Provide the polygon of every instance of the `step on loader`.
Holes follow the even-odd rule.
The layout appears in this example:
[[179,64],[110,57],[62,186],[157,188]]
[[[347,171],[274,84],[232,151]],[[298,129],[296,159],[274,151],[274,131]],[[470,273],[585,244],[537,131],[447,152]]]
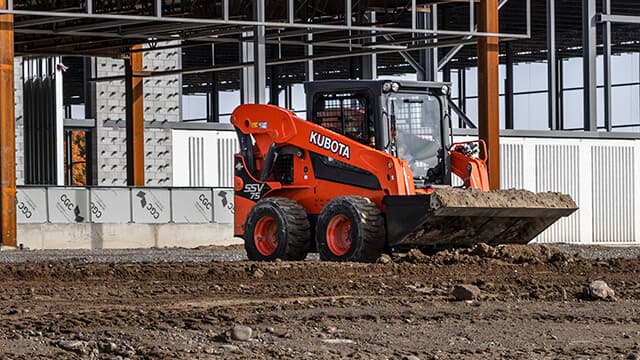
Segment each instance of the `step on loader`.
[[[448,83],[412,82],[330,80],[305,83],[308,110],[305,121],[290,110],[271,105],[239,105],[230,117],[238,136],[240,149],[234,160],[235,215],[234,234],[244,238],[248,258],[252,260],[302,260],[311,251],[318,251],[322,260],[345,261],[375,261],[383,251],[413,247],[439,248],[471,245],[482,242],[493,245],[509,243],[527,243],[560,218],[571,214],[578,208],[569,196],[556,193],[535,194],[524,190],[507,190],[489,191],[484,145],[480,140],[461,143],[452,143]],[[461,186],[452,186],[453,174],[461,179]]]

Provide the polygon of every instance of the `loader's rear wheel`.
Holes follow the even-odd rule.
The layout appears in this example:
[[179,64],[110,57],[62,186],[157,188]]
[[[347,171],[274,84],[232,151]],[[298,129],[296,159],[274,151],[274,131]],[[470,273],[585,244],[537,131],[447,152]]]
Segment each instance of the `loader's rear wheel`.
[[295,201],[284,198],[268,198],[258,202],[252,209],[246,221],[244,238],[247,255],[250,260],[265,261],[274,260],[279,258],[285,260],[303,260],[309,252],[311,241],[310,225],[304,208]]
[[375,204],[366,198],[355,196],[346,196],[334,199],[328,203],[319,216],[316,226],[316,239],[321,260],[338,261],[375,261],[382,253],[385,243],[385,233],[384,218]]

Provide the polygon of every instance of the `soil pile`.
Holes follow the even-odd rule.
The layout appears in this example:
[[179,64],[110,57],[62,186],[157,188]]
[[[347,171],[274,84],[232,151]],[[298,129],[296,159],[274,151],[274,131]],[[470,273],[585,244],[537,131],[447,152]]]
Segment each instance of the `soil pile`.
[[431,255],[424,254],[419,249],[413,249],[406,253],[395,254],[392,259],[397,262],[405,262],[429,264],[441,265],[460,264],[476,264],[480,263],[493,262],[515,264],[543,264],[566,263],[578,260],[575,256],[551,247],[543,245],[500,245],[495,247],[482,243],[469,248],[461,248],[449,250],[443,250]]
[[475,189],[467,189],[445,188],[443,189],[437,189],[432,196],[444,207],[475,207],[498,208],[569,208],[574,209],[578,207],[569,195],[553,192],[535,193],[526,190],[518,189],[497,190],[486,192]]

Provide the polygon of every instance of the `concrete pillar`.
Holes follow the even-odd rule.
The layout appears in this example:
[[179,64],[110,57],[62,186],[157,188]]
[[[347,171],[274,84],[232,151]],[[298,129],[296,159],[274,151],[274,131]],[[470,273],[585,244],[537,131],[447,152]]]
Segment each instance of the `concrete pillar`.
[[[487,143],[488,159],[489,184],[491,189],[500,189],[500,177],[499,100],[499,39],[495,37],[479,37],[477,42],[478,54],[478,117],[479,137]],[[478,32],[499,33],[498,18],[498,0],[482,0],[479,7],[478,18]]]
[[[125,61],[126,93],[126,125],[127,159],[127,182],[129,186],[144,186],[145,182],[144,175],[145,171],[144,162],[144,125],[143,82],[142,78],[138,76],[143,69],[142,52],[138,51],[131,51],[130,58]],[[135,45],[130,50],[140,50],[141,46]]]
[[[14,42],[13,15],[5,14],[0,16],[0,137],[0,239],[2,246],[16,247],[17,243],[16,220],[16,158],[15,137],[14,60]],[[6,0],[0,0],[0,8],[7,8]]]

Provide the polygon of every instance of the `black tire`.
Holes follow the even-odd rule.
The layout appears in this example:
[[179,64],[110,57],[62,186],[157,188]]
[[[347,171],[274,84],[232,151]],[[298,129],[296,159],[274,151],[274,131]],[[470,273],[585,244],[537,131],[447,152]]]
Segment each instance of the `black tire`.
[[[245,232],[244,236],[245,248],[248,258],[255,261],[271,261],[276,259],[289,260],[304,260],[309,252],[311,241],[311,230],[307,215],[303,207],[292,199],[272,197],[261,200],[253,207],[248,216],[245,225]],[[256,239],[255,234],[257,226],[262,219],[267,224],[275,227],[275,245],[268,245],[268,249],[264,249],[264,242]]]
[[[372,262],[378,259],[383,252],[386,241],[384,219],[380,211],[372,201],[366,198],[357,196],[345,196],[333,199],[326,205],[319,217],[316,226],[316,240],[321,260],[336,261],[347,261]],[[337,248],[347,252],[336,251],[336,245],[331,245],[332,240],[328,240],[328,233],[330,222],[334,219],[338,222],[346,217],[350,222],[350,231],[347,231],[350,242],[347,247]]]

